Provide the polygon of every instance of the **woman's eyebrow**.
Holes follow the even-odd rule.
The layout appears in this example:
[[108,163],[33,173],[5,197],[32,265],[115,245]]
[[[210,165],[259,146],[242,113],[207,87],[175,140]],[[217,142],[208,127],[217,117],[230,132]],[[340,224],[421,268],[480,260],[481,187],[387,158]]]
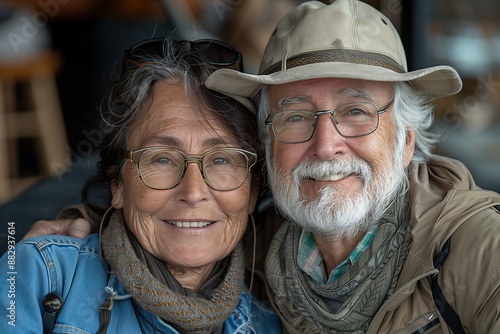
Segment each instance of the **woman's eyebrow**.
[[215,147],[222,146],[220,145],[229,146],[235,146],[236,143],[235,140],[230,138],[231,137],[223,136],[219,136],[221,137],[216,137],[208,139],[204,141],[204,147],[210,148]]
[[[227,136],[221,136],[215,136],[207,139],[203,141],[203,147],[209,149],[215,147],[222,146],[235,146],[236,144],[235,140]],[[167,136],[158,136],[151,140],[154,145],[163,146],[167,146],[180,148],[182,146],[182,142],[178,139],[173,137]]]
[[152,137],[150,141],[155,143],[155,145],[163,146],[167,146],[178,147],[181,143],[179,140],[173,137],[167,136],[157,136],[153,138]]

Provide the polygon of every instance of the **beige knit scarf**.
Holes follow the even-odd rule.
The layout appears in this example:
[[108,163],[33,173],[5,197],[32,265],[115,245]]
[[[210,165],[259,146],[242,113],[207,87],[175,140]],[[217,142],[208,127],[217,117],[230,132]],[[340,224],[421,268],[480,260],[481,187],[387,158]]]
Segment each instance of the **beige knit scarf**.
[[135,300],[146,310],[162,318],[182,333],[211,333],[218,328],[222,328],[225,321],[237,306],[243,284],[244,266],[242,248],[240,243],[233,252],[226,273],[220,283],[214,289],[210,297],[206,299],[198,297],[180,295],[172,291],[165,285],[159,282],[146,265],[138,259],[130,241],[128,237],[122,211],[114,211],[111,216],[108,227],[104,231],[102,237],[102,247],[106,258],[109,262],[113,272],[118,278],[121,283],[131,294]]

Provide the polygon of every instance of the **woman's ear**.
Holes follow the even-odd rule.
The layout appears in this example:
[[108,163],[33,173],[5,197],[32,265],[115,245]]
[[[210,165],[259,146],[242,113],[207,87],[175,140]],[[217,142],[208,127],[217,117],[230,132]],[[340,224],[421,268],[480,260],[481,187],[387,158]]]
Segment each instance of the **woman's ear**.
[[113,208],[118,209],[122,209],[123,207],[123,188],[120,182],[116,181],[118,182],[112,182],[111,185],[111,189],[112,195],[111,204]]
[[250,192],[250,196],[248,206],[248,213],[251,214],[254,212],[259,194],[259,188],[257,187],[252,187],[252,189]]

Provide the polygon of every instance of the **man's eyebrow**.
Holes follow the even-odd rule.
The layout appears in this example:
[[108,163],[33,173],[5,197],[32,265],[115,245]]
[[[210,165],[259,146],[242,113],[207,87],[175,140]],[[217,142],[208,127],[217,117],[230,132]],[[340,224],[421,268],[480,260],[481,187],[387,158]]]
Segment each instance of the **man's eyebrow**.
[[[346,87],[338,90],[336,93],[343,96],[351,98],[359,98],[372,101],[374,100],[374,96],[370,92],[366,90],[361,88]],[[286,97],[279,100],[277,104],[277,108],[282,108],[287,106],[301,103],[310,102],[310,99],[304,96],[293,96],[291,97]]]
[[310,100],[303,96],[295,96],[291,97],[287,97],[283,98],[278,101],[277,106],[281,108],[290,105],[302,103],[307,102],[311,101]]
[[359,88],[345,87],[347,88],[342,88],[337,91],[337,93],[347,97],[356,98],[361,98],[367,100],[374,100],[374,96],[371,93],[366,90]]

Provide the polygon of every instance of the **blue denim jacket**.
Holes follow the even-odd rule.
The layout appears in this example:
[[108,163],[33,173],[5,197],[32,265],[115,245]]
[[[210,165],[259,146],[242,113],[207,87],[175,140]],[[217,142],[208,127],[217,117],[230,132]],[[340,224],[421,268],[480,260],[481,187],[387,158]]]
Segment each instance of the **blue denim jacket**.
[[[134,311],[131,296],[114,276],[105,271],[99,255],[98,235],[91,235],[85,239],[60,236],[47,236],[30,239],[19,242],[14,249],[7,251],[0,260],[1,279],[0,288],[0,333],[43,334],[42,316],[43,312],[42,300],[45,295],[51,292],[58,292],[62,297],[64,304],[55,324],[53,333],[96,333],[99,327],[99,309],[111,292],[114,296],[111,318],[107,333],[141,333],[137,316]],[[225,322],[223,333],[282,333],[278,318],[272,308],[253,297],[250,293],[243,291],[238,306]],[[175,329],[158,317],[135,305],[148,321],[141,319],[140,323],[145,333],[156,333],[152,325],[165,333],[178,333]]]

